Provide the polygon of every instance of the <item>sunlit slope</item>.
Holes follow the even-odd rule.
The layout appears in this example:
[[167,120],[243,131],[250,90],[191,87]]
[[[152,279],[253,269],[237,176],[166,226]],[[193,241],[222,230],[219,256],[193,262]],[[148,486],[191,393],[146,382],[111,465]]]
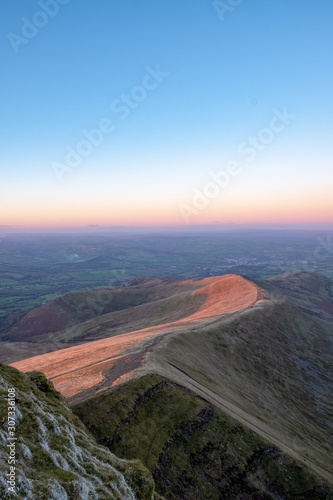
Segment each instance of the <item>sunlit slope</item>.
[[[106,290],[95,290],[66,295],[31,311],[14,325],[11,330],[2,335],[0,340],[5,341],[0,356],[1,361],[9,364],[25,358],[116,335],[176,321],[197,313],[202,308],[207,308],[207,295],[212,296],[213,301],[207,315],[216,314],[213,310],[215,299],[209,286],[218,287],[217,281],[222,278],[215,277],[199,280],[179,281],[167,278],[137,279],[122,287]],[[223,277],[224,291],[218,301],[221,307],[216,312],[242,307],[238,302],[239,293],[243,296],[242,287],[251,287],[250,282],[240,278]],[[228,286],[233,288],[231,296],[228,291]]]
[[[197,328],[214,321],[222,315],[231,314],[251,306],[256,302],[258,292],[257,285],[239,276],[228,275],[221,277],[208,278],[201,280],[191,280],[177,284],[177,298],[173,297],[171,302],[166,298],[161,307],[161,301],[155,301],[151,303],[151,307],[155,305],[159,315],[162,307],[162,316],[170,321],[155,326],[117,335],[110,328],[109,334],[115,336],[20,361],[11,365],[25,372],[33,370],[43,371],[54,383],[56,388],[60,390],[66,397],[72,397],[84,391],[90,392],[82,394],[82,398],[90,396],[95,392],[117,381],[118,377],[126,376],[134,370],[142,365],[148,353],[164,336],[186,331],[191,327]],[[182,319],[173,321],[177,307]],[[178,289],[196,290],[179,293]]]

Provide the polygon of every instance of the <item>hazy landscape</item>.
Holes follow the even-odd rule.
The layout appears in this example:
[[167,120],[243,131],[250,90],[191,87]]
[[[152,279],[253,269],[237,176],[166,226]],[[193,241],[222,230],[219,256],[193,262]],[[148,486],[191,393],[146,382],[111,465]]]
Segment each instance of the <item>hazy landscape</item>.
[[[333,291],[331,256],[326,247],[325,260],[319,259],[318,244],[324,239],[318,232],[266,231],[215,232],[206,234],[174,235],[16,235],[2,239],[2,284],[1,362],[28,373],[31,380],[58,405],[56,412],[77,425],[68,409],[59,409],[60,400],[50,383],[64,396],[99,444],[126,461],[139,459],[148,489],[136,498],[166,498],[185,499],[254,498],[261,499],[332,498],[333,465],[330,441],[332,433]],[[87,471],[81,473],[57,444],[53,452],[48,445],[46,452],[58,469],[45,469],[45,498],[52,493],[52,477],[74,499],[84,482],[89,492],[95,487]],[[38,485],[37,477],[22,450],[25,479],[19,480],[23,498]],[[25,428],[27,421],[24,417],[21,424],[25,444],[38,458],[44,446],[45,432],[35,436],[36,443],[32,444]],[[19,378],[3,366],[4,380],[15,378],[28,407],[30,381]],[[133,466],[115,464],[127,483],[133,488]],[[41,408],[36,425],[56,426]],[[101,489],[98,498],[118,498],[116,493]],[[92,445],[81,439],[80,446],[89,454]],[[59,451],[63,460],[53,458]],[[125,491],[118,497],[127,498]]]
[[333,279],[333,250],[332,231],[263,230],[219,231],[187,230],[188,235],[173,233],[165,230],[159,234],[134,234],[130,231],[126,234],[70,234],[66,235],[48,234],[0,234],[0,333],[9,327],[19,315],[49,300],[66,293],[93,288],[101,288],[120,285],[135,278],[153,276],[175,277],[184,279],[201,278],[231,273],[244,274],[252,278],[265,279],[281,273],[304,270],[320,273]]

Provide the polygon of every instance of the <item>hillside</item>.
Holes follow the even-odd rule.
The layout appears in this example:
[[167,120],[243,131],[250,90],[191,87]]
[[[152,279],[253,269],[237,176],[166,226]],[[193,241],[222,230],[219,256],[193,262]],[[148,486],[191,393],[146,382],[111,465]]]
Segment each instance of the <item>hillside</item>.
[[196,313],[201,306],[205,304],[205,288],[217,278],[208,278],[204,280],[194,280],[182,281],[166,278],[153,278],[151,279],[136,279],[125,285],[117,288],[74,293],[49,302],[32,310],[14,324],[12,328],[0,335],[0,341],[4,342],[0,356],[0,361],[8,363],[24,359],[32,355],[42,354],[91,341],[167,323],[187,317],[192,313]]
[[18,321],[6,332],[1,335],[1,339],[15,341],[20,340],[33,341],[48,333],[56,332],[104,314],[130,308],[168,296],[173,288],[175,280],[169,279],[153,279],[149,280],[137,279],[121,287],[110,289],[99,289],[67,294],[31,310]]
[[[48,382],[43,374],[36,372],[25,375],[10,367],[0,364],[0,412],[1,422],[0,443],[1,447],[0,462],[0,495],[2,499],[15,497],[25,499],[56,500],[78,499],[157,500],[163,498],[155,493],[154,481],[147,471],[138,460],[134,461],[122,460],[118,458],[103,447],[98,445],[79,420],[74,416],[63,397],[54,390],[52,383]],[[15,388],[16,404],[16,430],[17,440],[15,449],[16,455],[16,494],[9,492],[5,477],[9,470],[6,426],[7,416],[7,398],[9,388]]]
[[[149,304],[149,310],[140,322],[152,322],[152,318],[167,321],[154,326],[116,335],[110,328],[110,319],[108,313],[102,317],[103,325],[109,329],[103,331],[105,337],[108,332],[114,335],[100,340],[87,343],[13,363],[12,365],[25,372],[33,369],[42,371],[53,381],[55,385],[65,396],[74,400],[91,397],[95,392],[114,383],[121,377],[127,377],[146,360],[148,354],[167,336],[186,331],[190,328],[201,328],[221,317],[252,306],[257,301],[258,287],[242,277],[227,275],[226,276],[187,281],[178,283],[174,295],[169,299],[155,301]],[[81,340],[84,332],[100,327],[100,318],[96,321],[83,324],[79,332]],[[135,314],[144,314],[142,305],[139,310]]]
[[300,310],[313,317],[325,328],[332,333],[333,305],[333,281],[317,273],[300,272],[300,273],[285,274],[277,276],[266,281],[258,281],[258,285],[277,294],[281,295],[297,306]]
[[[333,330],[330,310],[332,283],[327,278],[309,273],[295,273],[264,281],[254,281],[234,275],[179,282],[167,282],[164,297],[160,296],[162,284],[155,281],[155,294],[144,303],[102,314],[56,333],[60,346],[64,347],[66,341],[77,341],[77,345],[58,351],[15,362],[14,366],[23,371],[40,370],[45,372],[70,403],[99,441],[126,458],[140,457],[154,476],[160,491],[168,498],[187,498],[184,492],[189,484],[203,484],[199,498],[242,498],[240,486],[254,498],[333,498],[325,483],[333,484],[333,460],[331,449],[333,405],[331,395],[333,391]],[[232,446],[232,436],[219,425],[228,420],[228,429],[239,425],[247,448],[233,449],[234,466],[226,464],[220,442]],[[140,289],[149,290],[149,280],[119,288],[123,294],[134,285],[136,297],[140,296]],[[301,476],[285,473],[289,467],[296,467]],[[203,432],[201,441],[193,431],[197,426]],[[219,490],[217,477],[228,476]],[[164,387],[162,392],[155,402],[156,387]],[[154,449],[157,442],[157,450],[151,459],[147,449]],[[208,470],[204,470],[201,456],[206,456]],[[283,475],[277,464],[286,463]],[[170,401],[178,401],[180,414]],[[264,458],[268,455],[270,464],[268,472]],[[211,417],[198,418],[201,411]],[[297,488],[301,483],[305,489],[300,492]],[[286,477],[290,477],[290,484],[284,483]],[[42,340],[37,334],[32,341]],[[174,435],[182,437],[174,442]]]
[[333,498],[333,489],[309,470],[241,423],[183,386],[163,377],[155,375],[146,375],[102,395],[97,396],[74,408],[74,412],[82,419],[98,441],[116,452],[120,456],[129,458],[138,457],[152,473],[158,489],[167,499],[180,500],[209,500],[232,499],[236,500],[253,499],[257,500],[306,499],[328,500]]

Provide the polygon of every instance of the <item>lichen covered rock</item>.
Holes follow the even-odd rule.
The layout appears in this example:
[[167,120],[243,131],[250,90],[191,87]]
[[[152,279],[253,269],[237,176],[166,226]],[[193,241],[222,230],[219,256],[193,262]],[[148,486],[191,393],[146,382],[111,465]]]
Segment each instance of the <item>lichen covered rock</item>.
[[[120,460],[107,449],[99,445],[69,408],[65,399],[54,389],[53,385],[42,373],[36,372],[24,374],[13,368],[0,364],[0,499],[11,498],[58,500],[118,499],[123,500],[155,500],[162,497],[155,496],[155,486],[151,475],[139,460]],[[10,466],[15,467],[12,471],[13,486],[14,490],[9,490],[11,484],[7,482]],[[8,421],[8,409],[10,399],[15,401],[10,407],[15,423]],[[15,439],[9,439],[9,430],[15,427]],[[8,464],[10,448],[12,452],[12,464]],[[15,394],[14,398],[8,398],[8,394]],[[8,392],[8,388],[16,390]],[[10,443],[15,444],[9,448]]]

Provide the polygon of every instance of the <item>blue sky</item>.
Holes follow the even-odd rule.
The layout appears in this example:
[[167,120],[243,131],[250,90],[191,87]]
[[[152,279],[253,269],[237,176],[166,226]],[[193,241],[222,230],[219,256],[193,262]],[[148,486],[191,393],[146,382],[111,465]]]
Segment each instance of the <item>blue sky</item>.
[[[263,198],[262,207],[276,219],[282,197],[289,199],[296,190],[298,203],[308,203],[314,218],[319,198],[323,203],[317,217],[333,221],[332,205],[328,203],[333,180],[332,157],[332,87],[333,3],[328,0],[316,4],[307,0],[284,1],[244,0],[229,10],[221,21],[213,2],[204,0],[124,0],[120,1],[54,0],[49,7],[57,10],[54,16],[35,14],[47,10],[48,1],[4,0],[2,4],[3,15],[0,22],[2,73],[1,77],[2,143],[1,224],[45,225],[49,224],[132,223],[140,213],[142,223],[149,223],[152,211],[156,210],[156,222],[183,223],[178,207],[185,205],[193,208],[193,193],[195,189],[203,190],[208,181],[208,173],[222,168],[232,159],[244,164],[241,173],[198,213],[191,214],[191,222],[234,222],[245,220],[235,207],[242,207],[245,200]],[[54,171],[54,162],[65,164],[67,148],[75,148],[85,138],[81,131],[95,129],[103,118],[112,120],[114,127],[77,167],[59,178]],[[295,117],[281,132],[275,134],[250,163],[237,152],[239,145],[268,126],[275,110],[285,109]],[[124,120],[110,108],[113,102],[142,84],[148,69],[158,68],[167,75],[132,109]],[[22,18],[44,26],[35,28],[35,35],[28,40]],[[82,215],[81,206],[91,203],[90,215]],[[253,212],[253,221],[258,221],[259,206]],[[46,216],[39,220],[37,214],[42,210]],[[299,204],[294,214],[301,212]]]

